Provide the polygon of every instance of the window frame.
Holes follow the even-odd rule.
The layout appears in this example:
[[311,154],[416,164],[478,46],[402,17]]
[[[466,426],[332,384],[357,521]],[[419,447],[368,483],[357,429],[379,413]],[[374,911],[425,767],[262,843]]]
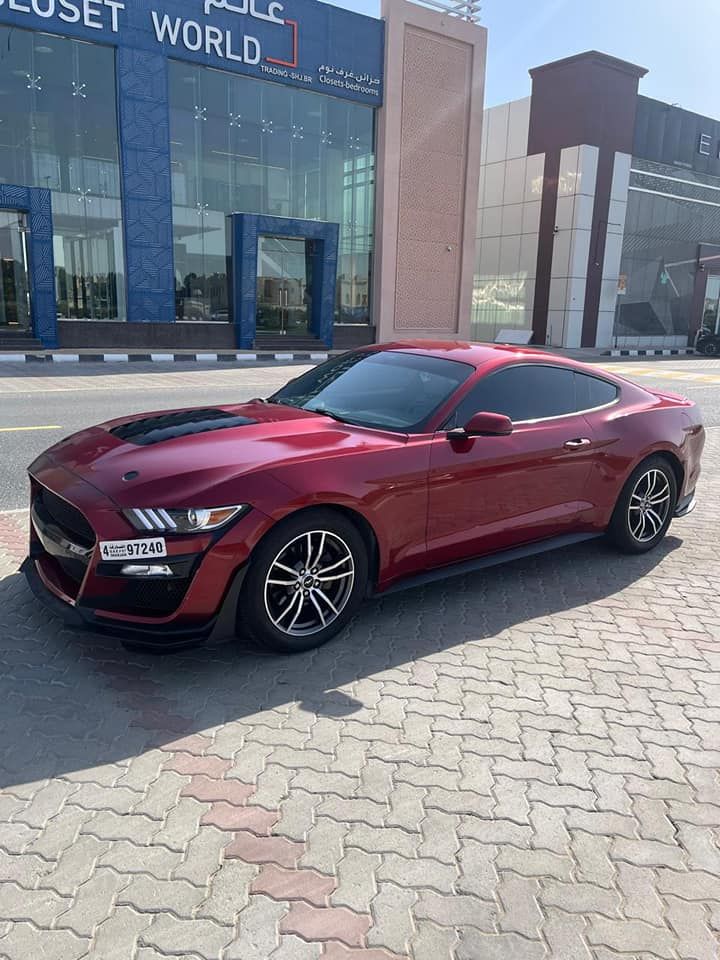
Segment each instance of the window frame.
[[589,373],[584,371],[574,370],[575,375],[584,376],[605,383],[611,386],[615,389],[615,395],[614,399],[605,403],[592,406],[578,411],[578,413],[583,414],[592,412],[608,408],[614,405],[620,401],[622,394],[622,389],[620,385],[612,380]]
[[521,420],[512,420],[513,425],[532,425],[578,416],[608,408],[620,402],[622,395],[622,387],[613,380],[567,366],[543,361],[529,361],[525,360],[506,364],[481,376],[460,399],[449,415],[443,420],[439,430],[447,430],[461,405],[481,383],[511,369],[519,368],[542,367],[557,370],[567,371],[601,381],[615,388],[616,392],[615,398],[607,403],[547,417],[543,417]]

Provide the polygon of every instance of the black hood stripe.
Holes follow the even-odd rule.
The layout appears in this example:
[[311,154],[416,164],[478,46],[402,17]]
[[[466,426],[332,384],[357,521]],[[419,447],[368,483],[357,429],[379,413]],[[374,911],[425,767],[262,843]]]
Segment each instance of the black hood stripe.
[[138,445],[150,445],[176,438],[256,423],[256,420],[217,409],[208,408],[164,414],[132,421],[112,428],[109,432],[118,439]]

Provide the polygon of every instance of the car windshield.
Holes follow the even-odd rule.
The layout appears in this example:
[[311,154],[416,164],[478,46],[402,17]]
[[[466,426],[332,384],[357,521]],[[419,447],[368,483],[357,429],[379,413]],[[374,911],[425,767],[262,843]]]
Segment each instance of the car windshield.
[[471,365],[458,361],[397,351],[355,352],[332,359],[292,381],[271,397],[269,402],[293,406],[325,414],[339,420],[358,425],[405,432],[418,431],[433,414],[474,371]]

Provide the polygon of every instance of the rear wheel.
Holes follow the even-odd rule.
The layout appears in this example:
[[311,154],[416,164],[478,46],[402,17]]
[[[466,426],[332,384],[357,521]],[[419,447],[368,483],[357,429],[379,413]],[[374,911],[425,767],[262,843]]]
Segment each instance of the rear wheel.
[[290,518],[271,531],[253,553],[249,570],[244,582],[238,609],[238,632],[248,635],[263,645],[282,652],[298,652],[319,646],[334,636],[344,627],[359,605],[366,591],[368,576],[367,552],[362,536],[353,523],[341,514],[329,509],[318,509]]
[[633,472],[627,481],[618,499],[608,531],[611,540],[622,550],[629,553],[644,553],[654,548],[664,537],[671,522],[678,495],[675,473],[663,457],[653,456],[641,463]]

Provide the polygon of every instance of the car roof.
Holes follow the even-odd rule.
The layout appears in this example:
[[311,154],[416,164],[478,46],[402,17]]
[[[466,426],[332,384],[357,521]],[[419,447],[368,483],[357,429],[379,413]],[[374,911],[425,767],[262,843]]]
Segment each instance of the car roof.
[[577,369],[585,369],[585,365],[571,359],[545,351],[524,346],[456,341],[410,339],[371,345],[365,349],[371,352],[383,352],[392,351],[405,352],[465,362],[477,368],[488,363],[493,367],[524,360],[529,361],[542,361],[568,365]]

